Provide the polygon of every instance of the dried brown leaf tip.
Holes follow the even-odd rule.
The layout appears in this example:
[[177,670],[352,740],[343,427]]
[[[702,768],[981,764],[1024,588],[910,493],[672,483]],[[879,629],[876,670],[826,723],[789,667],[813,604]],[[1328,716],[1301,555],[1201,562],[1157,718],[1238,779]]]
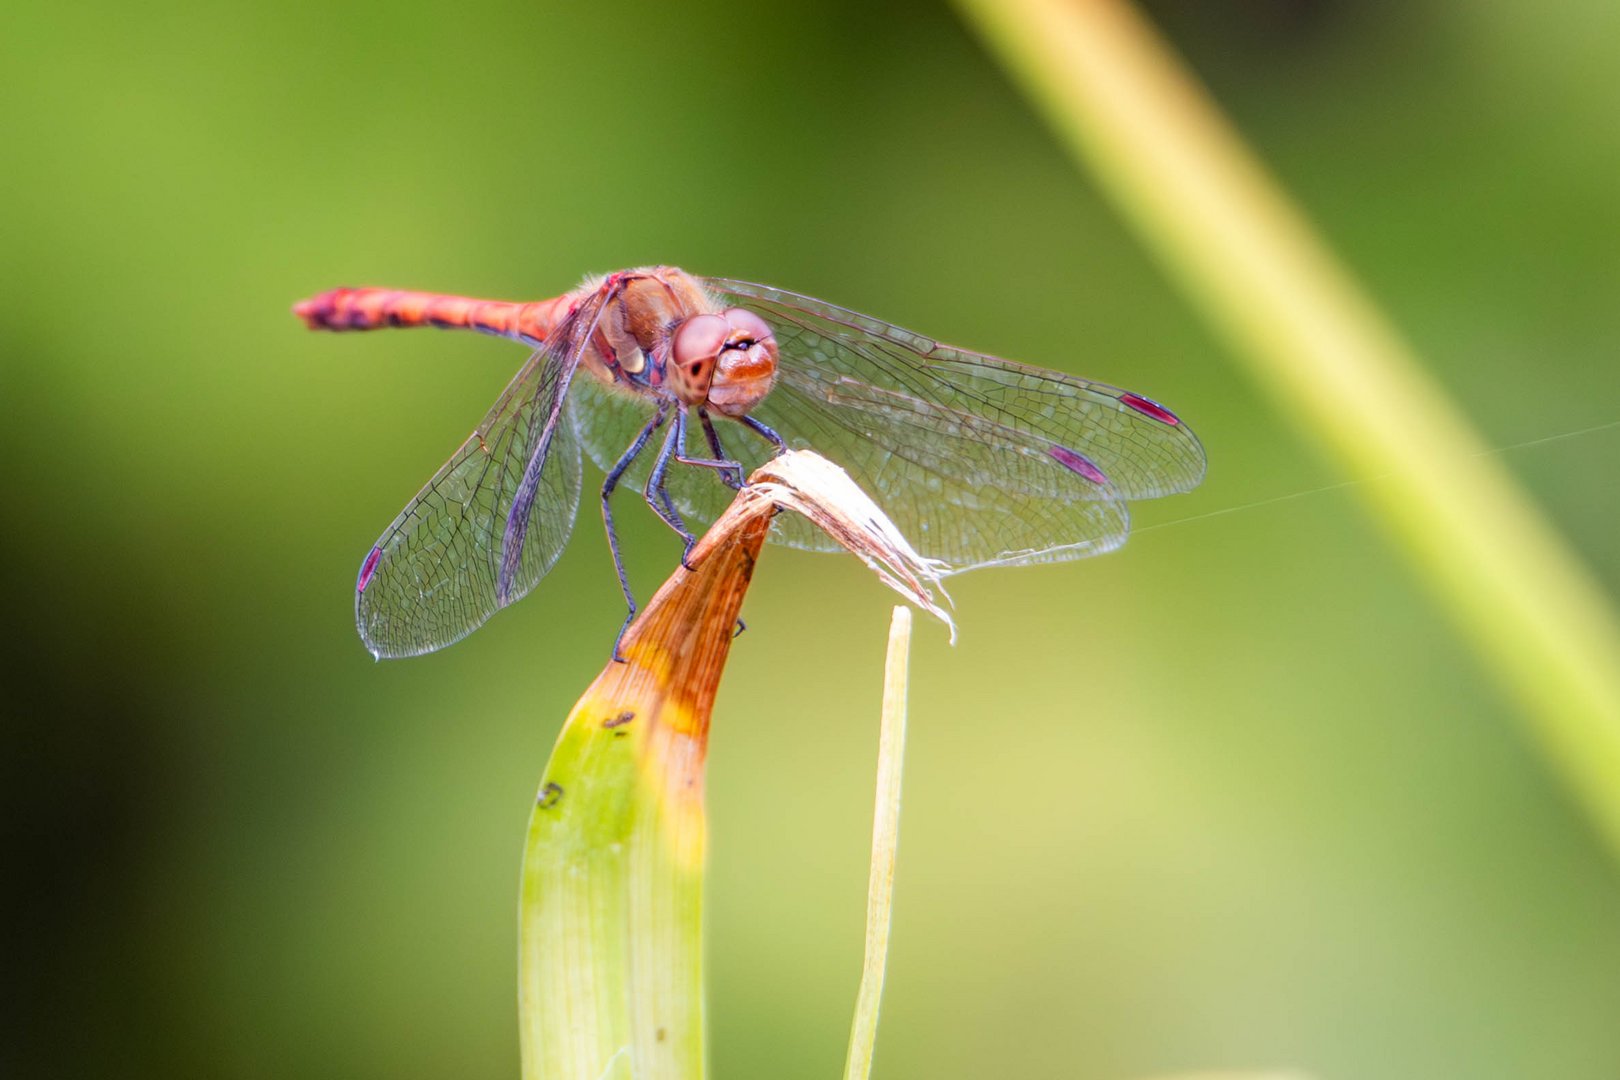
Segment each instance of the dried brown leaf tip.
[[545,783],[555,796],[539,805],[549,810],[566,801],[560,793],[587,798],[602,774],[586,762],[609,745],[632,746],[645,783],[659,792],[669,836],[680,857],[696,864],[702,858],[702,777],[710,716],[721,673],[729,653],[740,608],[774,515],[783,510],[801,514],[872,568],[884,583],[955,630],[947,612],[935,601],[943,565],[918,555],[878,506],[839,468],[811,451],[789,451],[761,467],[692,551],[692,569],[678,567],[624,634],[620,662],[611,660],[576,706],[565,728]]
[[693,569],[677,568],[626,632],[621,647],[623,662],[610,662],[576,709],[575,716],[608,717],[599,726],[608,736],[630,734],[648,776],[664,789],[669,821],[689,857],[701,858],[701,830],[690,823],[701,819],[702,771],[710,714],[741,606],[772,519],[780,510],[801,514],[873,569],[883,583],[946,623],[955,638],[951,617],[934,599],[944,565],[919,555],[879,507],[839,468],[811,451],[788,451],[755,471],[746,487],[700,540],[690,559]]
[[941,583],[949,568],[942,562],[921,556],[882,510],[843,470],[813,451],[785,451],[755,471],[744,489],[693,552],[694,565],[706,556],[706,548],[735,523],[780,509],[799,513],[868,565],[884,583],[914,604],[936,616],[950,628],[953,642],[956,628],[948,613],[935,600],[935,590],[949,601]]

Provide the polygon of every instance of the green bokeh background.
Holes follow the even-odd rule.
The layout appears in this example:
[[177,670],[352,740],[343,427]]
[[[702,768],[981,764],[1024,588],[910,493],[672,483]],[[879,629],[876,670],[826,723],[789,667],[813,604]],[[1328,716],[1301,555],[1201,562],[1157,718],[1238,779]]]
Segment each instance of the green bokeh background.
[[[620,615],[616,587],[592,516],[538,593],[456,648],[418,661],[372,664],[351,627],[353,573],[371,541],[476,421],[523,357],[516,346],[442,333],[311,336],[286,311],[292,300],[338,283],[370,283],[527,298],[556,294],[585,273],[661,260],[806,291],[959,342],[1129,386],[1169,402],[1198,428],[1212,465],[1200,492],[1138,509],[1142,530],[1122,553],[1087,563],[970,575],[954,584],[962,641],[919,623],[894,946],[876,1063],[878,1077],[1127,1078],[1193,1068],[1286,1064],[1339,1080],[1620,1076],[1620,874],[1527,742],[1518,717],[1345,488],[1250,506],[1346,480],[1311,453],[1228,359],[949,11],[924,4],[152,4],[21,2],[0,12],[0,360],[8,884],[20,898],[8,1076],[417,1078],[516,1076],[514,899],[524,819],[560,720],[602,663]],[[1508,447],[1620,418],[1620,7],[1598,0],[1164,3],[1151,10],[1495,447]],[[853,561],[772,549],[762,563],[716,714],[711,760],[710,1005],[713,1071],[722,1078],[837,1076],[859,967],[875,730],[888,595]],[[1620,587],[1620,429],[1501,452],[1611,592]],[[632,574],[644,593],[674,564],[674,540],[650,514],[623,514]]]

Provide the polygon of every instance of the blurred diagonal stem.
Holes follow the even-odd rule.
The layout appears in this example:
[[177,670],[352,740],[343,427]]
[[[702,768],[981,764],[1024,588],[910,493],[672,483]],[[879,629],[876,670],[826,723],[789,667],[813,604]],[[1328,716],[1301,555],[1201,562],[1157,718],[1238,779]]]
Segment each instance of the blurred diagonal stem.
[[1600,587],[1512,480],[1386,319],[1367,298],[1155,30],[1125,0],[957,0],[959,6],[1044,113],[1067,147],[1094,175],[1175,279],[1286,415],[1352,473],[1386,478],[1360,490],[1477,649],[1489,670],[1526,709],[1542,747],[1620,854],[1620,629]]

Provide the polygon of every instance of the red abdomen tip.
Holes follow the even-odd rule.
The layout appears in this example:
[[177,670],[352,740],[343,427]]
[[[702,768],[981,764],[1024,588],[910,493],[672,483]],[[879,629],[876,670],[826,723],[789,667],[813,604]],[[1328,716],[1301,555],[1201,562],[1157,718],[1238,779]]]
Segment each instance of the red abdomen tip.
[[344,302],[354,290],[347,288],[337,288],[298,302],[292,308],[293,313],[305,322],[306,326],[311,329],[337,329],[334,318],[342,307]]

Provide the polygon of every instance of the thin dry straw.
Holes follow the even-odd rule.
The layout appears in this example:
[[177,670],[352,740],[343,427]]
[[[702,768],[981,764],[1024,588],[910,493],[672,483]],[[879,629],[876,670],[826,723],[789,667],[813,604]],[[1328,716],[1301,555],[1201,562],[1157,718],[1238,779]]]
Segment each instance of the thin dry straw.
[[881,721],[863,968],[844,1075],[847,1080],[866,1080],[870,1074],[892,922],[893,890],[898,837],[907,707],[908,662],[912,615],[907,607],[895,607],[889,634]]
[[1482,667],[1521,702],[1544,751],[1620,853],[1620,628],[1601,588],[1518,488],[1391,325],[1336,260],[1184,66],[1131,5],[1121,0],[958,0],[959,5],[1046,115],[1067,147],[1088,167],[1192,302],[1197,304],[1287,418],[1352,474],[1387,477],[1358,489],[1482,657]]

